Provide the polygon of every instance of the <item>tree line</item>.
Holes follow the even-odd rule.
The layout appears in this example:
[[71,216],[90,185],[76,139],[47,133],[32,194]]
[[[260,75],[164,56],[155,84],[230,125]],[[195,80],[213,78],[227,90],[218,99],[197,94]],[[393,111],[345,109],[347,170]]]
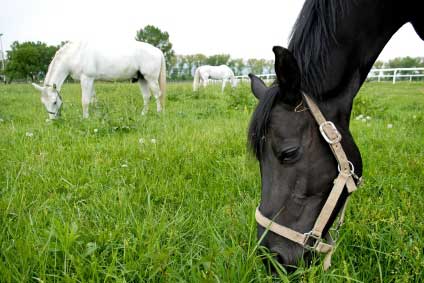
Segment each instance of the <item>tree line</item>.
[[[181,81],[182,80],[191,80],[197,67],[203,65],[219,65],[224,64],[229,65],[237,76],[251,72],[258,74],[272,72],[273,70],[273,61],[269,60],[251,58],[253,59],[244,60],[240,58],[233,58],[228,54],[219,54],[208,56],[203,54],[185,55],[176,55],[169,40],[169,34],[154,26],[149,25],[135,32],[135,40],[149,43],[161,49],[165,56],[167,65],[167,75],[169,80]],[[42,81],[47,73],[48,67],[57,50],[67,42],[63,42],[56,46],[47,44],[39,41],[35,42],[30,41],[21,43],[15,40],[7,54],[5,73],[8,82],[15,81]]]
[[390,60],[386,62],[382,61],[376,61],[373,67],[373,68],[377,69],[396,68],[419,68],[424,67],[424,57],[413,57],[408,56],[404,57],[398,57]]
[[[141,41],[149,43],[161,49],[165,56],[167,64],[167,75],[169,80],[179,81],[192,79],[195,70],[198,66],[205,65],[219,65],[223,64],[227,65],[234,71],[235,75],[245,75],[251,72],[257,74],[266,74],[273,73],[273,60],[269,60],[252,58],[247,60],[240,58],[233,58],[228,54],[217,54],[209,56],[203,54],[183,55],[176,55],[173,49],[173,46],[169,39],[169,33],[151,25],[148,25],[136,32],[135,39]],[[41,42],[21,42],[16,41],[11,45],[11,50],[7,51],[6,67],[4,73],[0,69],[0,74],[6,76],[8,82],[16,80],[35,81],[39,81],[43,80],[47,72],[50,63],[58,49],[67,42],[62,42],[60,45],[54,46]],[[424,57],[403,57],[393,59],[386,62],[378,61],[374,64],[374,68],[387,68],[424,67]]]

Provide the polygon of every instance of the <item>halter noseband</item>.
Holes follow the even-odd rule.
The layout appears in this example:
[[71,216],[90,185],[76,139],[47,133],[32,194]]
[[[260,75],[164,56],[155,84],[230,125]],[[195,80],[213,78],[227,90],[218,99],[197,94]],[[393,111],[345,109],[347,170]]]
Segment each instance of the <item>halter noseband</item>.
[[[63,101],[59,91],[53,86],[48,84],[45,84],[46,87],[50,87],[54,88],[54,89],[57,93],[57,94],[61,101]],[[54,115],[56,116],[58,114],[59,110],[55,112],[50,111],[46,109],[47,113],[52,114],[50,115]]]
[[[276,223],[272,220],[264,216],[257,206],[255,217],[258,224],[280,236],[284,237],[300,245],[305,249],[326,254],[324,262],[324,270],[327,270],[331,264],[331,257],[334,250],[335,241],[332,239],[330,234],[324,235],[326,241],[323,241],[323,231],[327,224],[346,185],[349,194],[353,192],[357,189],[357,185],[354,179],[360,184],[362,178],[357,176],[354,171],[354,165],[348,160],[340,142],[342,138],[340,133],[332,122],[326,120],[316,103],[304,93],[302,92],[304,99],[319,127],[320,132],[324,139],[329,145],[337,161],[339,174],[335,179],[332,189],[320,213],[317,218],[311,231],[306,233],[301,233],[282,225]],[[336,228],[336,232],[343,223],[345,210],[347,203],[347,198],[344,204]],[[301,106],[297,105],[296,109]],[[302,111],[306,110],[307,108],[302,109]]]

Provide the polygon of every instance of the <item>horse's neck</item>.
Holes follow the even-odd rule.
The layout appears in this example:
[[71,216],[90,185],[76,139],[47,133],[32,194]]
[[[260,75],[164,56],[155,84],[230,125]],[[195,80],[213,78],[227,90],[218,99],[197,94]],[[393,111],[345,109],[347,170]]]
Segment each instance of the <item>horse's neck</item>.
[[68,68],[66,61],[63,57],[57,58],[55,57],[51,63],[44,82],[44,85],[48,85],[52,86],[54,83],[59,91],[69,73]]

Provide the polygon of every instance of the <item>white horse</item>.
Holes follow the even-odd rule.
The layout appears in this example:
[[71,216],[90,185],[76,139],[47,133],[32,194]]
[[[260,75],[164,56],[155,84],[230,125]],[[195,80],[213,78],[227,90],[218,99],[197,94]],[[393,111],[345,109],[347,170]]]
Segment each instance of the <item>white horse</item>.
[[193,91],[197,91],[200,83],[204,87],[207,85],[209,78],[222,80],[222,88],[221,90],[223,94],[226,83],[230,80],[233,88],[237,87],[237,81],[232,70],[228,66],[224,65],[216,66],[205,65],[197,68],[195,72],[193,84]]
[[135,41],[123,42],[112,44],[104,44],[92,42],[70,42],[66,44],[58,50],[49,66],[43,86],[32,84],[37,90],[41,91],[41,100],[49,114],[50,119],[54,119],[59,116],[63,101],[60,95],[60,90],[63,83],[68,75],[81,82],[82,98],[83,118],[88,118],[89,114],[88,109],[90,103],[96,103],[96,97],[94,87],[94,80],[125,80],[132,79],[133,82],[138,81],[144,100],[144,107],[142,111],[142,115],[147,114],[150,98],[150,90],[152,91],[157,103],[157,111],[161,112],[164,106],[166,79],[166,68],[164,55],[161,50],[147,43]]

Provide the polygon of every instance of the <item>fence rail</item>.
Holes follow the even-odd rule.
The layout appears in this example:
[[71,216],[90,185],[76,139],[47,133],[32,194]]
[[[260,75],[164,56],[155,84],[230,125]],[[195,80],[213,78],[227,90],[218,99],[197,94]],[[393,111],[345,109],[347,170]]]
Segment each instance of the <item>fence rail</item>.
[[[259,75],[255,75],[257,76],[263,80],[267,83],[273,82],[276,78],[276,75],[274,74],[261,74]],[[246,75],[241,75],[243,76],[235,76],[236,79],[240,82],[250,82],[250,78]]]
[[404,78],[409,79],[409,81],[412,81],[414,77],[415,78],[424,77],[424,68],[390,68],[386,69],[372,69],[369,73],[367,77],[367,80],[372,81],[372,80],[376,80],[379,82],[384,79],[390,78],[391,79],[393,84],[395,84],[397,80]]
[[[394,85],[397,81],[402,80],[408,79],[407,80],[411,81],[415,78],[424,78],[424,68],[388,68],[386,69],[372,69],[369,73],[367,77],[367,81],[376,81],[381,82],[379,81],[390,79]],[[273,81],[277,78],[275,74],[259,74],[261,75],[256,75],[268,83]],[[240,82],[249,82],[250,80],[248,76],[244,75],[242,76],[236,76],[236,79]]]

